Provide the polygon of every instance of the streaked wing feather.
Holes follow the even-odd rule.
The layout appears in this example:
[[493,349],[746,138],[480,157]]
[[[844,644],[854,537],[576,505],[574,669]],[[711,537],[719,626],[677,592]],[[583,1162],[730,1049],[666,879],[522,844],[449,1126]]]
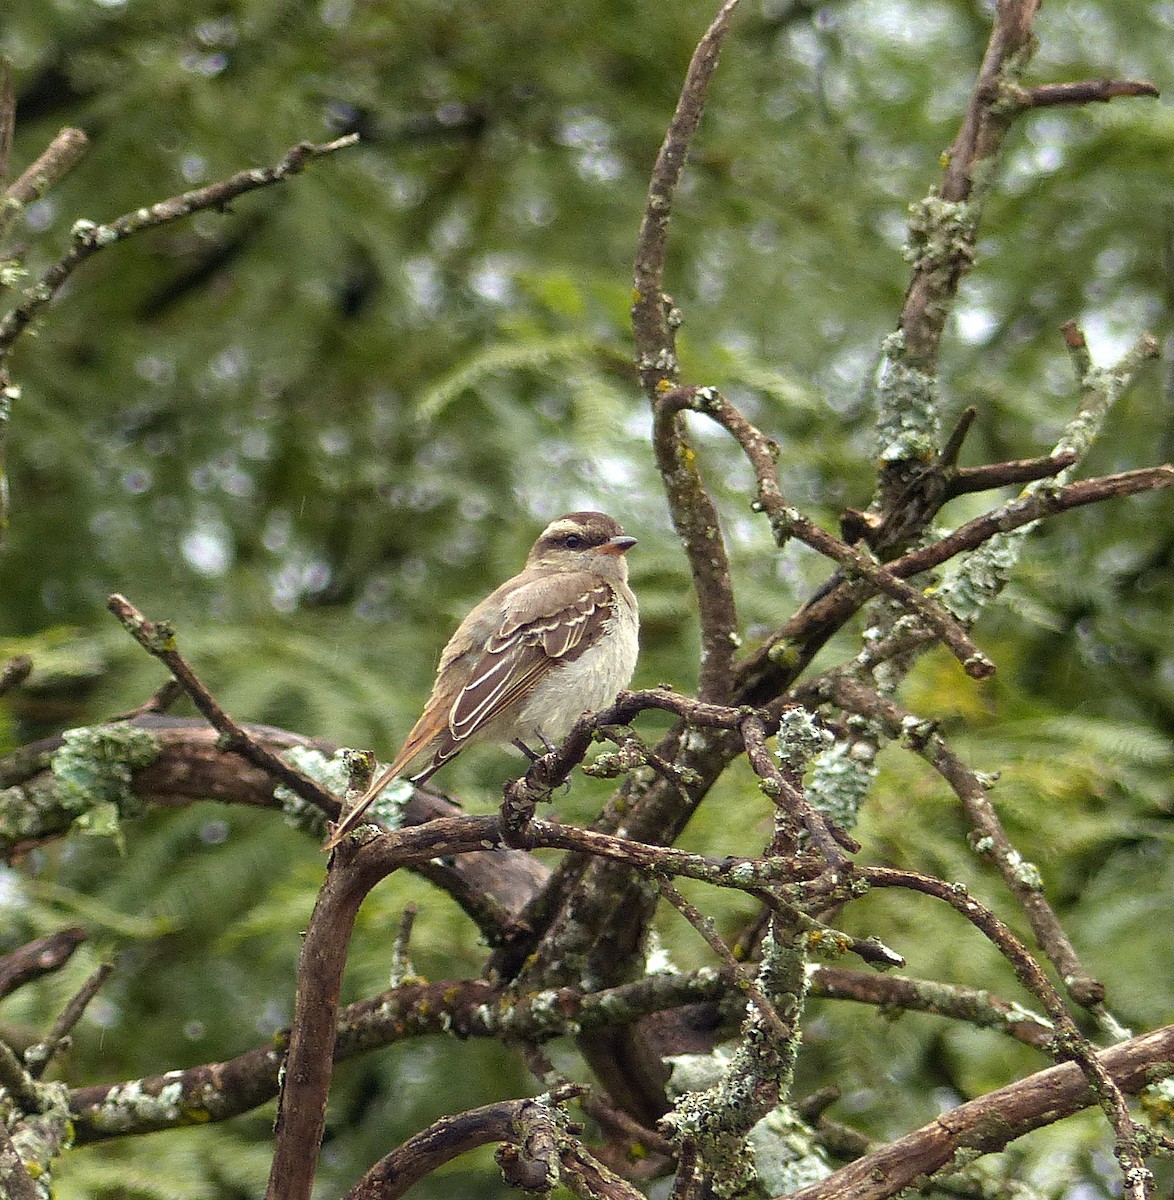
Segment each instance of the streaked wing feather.
[[484,657],[454,704],[449,717],[449,734],[454,750],[478,730],[486,726],[530,692],[556,661],[575,659],[595,641],[612,611],[614,596],[609,588],[585,572],[539,580],[509,598],[499,632],[488,640]]

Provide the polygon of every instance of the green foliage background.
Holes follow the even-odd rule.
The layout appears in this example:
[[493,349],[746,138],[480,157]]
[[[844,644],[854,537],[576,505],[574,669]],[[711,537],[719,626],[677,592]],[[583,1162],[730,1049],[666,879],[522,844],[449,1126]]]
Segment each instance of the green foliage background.
[[[8,0],[0,45],[14,65],[19,104],[14,166],[24,167],[64,123],[83,126],[94,144],[86,161],[30,213],[18,235],[32,277],[63,252],[75,218],[103,219],[356,127],[364,141],[290,183],[104,251],[80,272],[12,362],[22,393],[10,423],[12,523],[0,563],[0,653],[32,652],[38,674],[0,710],[2,747],[137,704],[160,679],[103,612],[107,592],[123,590],[150,615],[177,618],[189,657],[235,715],[389,752],[412,719],[451,624],[486,588],[515,570],[537,527],[569,507],[605,507],[641,539],[632,561],[645,623],[639,682],[692,686],[696,642],[687,573],[664,511],[630,362],[630,265],[647,176],[709,5],[326,0]],[[687,319],[680,346],[687,380],[717,385],[781,442],[787,492],[826,521],[869,497],[873,468],[868,381],[909,275],[901,255],[906,205],[927,192],[955,129],[988,33],[988,6],[967,1],[743,2],[675,216],[669,284]],[[978,630],[1000,673],[981,688],[935,657],[909,683],[910,705],[942,719],[977,766],[1004,771],[995,799],[1024,854],[1038,862],[1079,948],[1108,980],[1114,1010],[1140,1028],[1174,1019],[1168,956],[1174,659],[1170,643],[1173,518],[1160,495],[1069,515],[1042,529],[1008,599]],[[78,919],[95,937],[68,972],[24,992],[0,1012],[7,1030],[42,1029],[97,957],[117,947],[119,965],[64,1071],[73,1082],[119,1078],[221,1058],[248,1048],[288,1020],[298,942],[322,870],[318,850],[268,816],[203,807],[148,816],[125,831],[127,847],[75,836],[5,875],[4,947]],[[1142,328],[1168,335],[1174,202],[1174,122],[1165,101],[1035,113],[1016,129],[945,353],[943,382],[953,411],[979,406],[967,462],[1043,454],[1075,405],[1058,325],[1081,320],[1097,356],[1111,361]],[[883,1137],[933,1114],[936,1105],[1039,1065],[1039,1057],[964,1029],[815,1005],[803,1085],[835,1079],[847,1095],[841,1114]],[[323,1171],[332,1189],[436,1115],[529,1088],[521,1069],[495,1047],[425,1043],[374,1056],[341,1071]],[[267,1170],[268,1111],[228,1125],[81,1152],[59,1173],[60,1196],[255,1196]],[[1032,79],[1041,82],[1116,75],[1169,83],[1170,10],[1156,0],[1046,4]],[[966,879],[1013,919],[1004,897],[964,848],[962,823],[936,779],[892,751],[863,828],[867,856]],[[801,548],[777,555],[748,507],[748,471],[719,436],[698,428],[703,465],[722,505],[748,641],[783,620],[827,569]],[[399,880],[365,908],[347,986],[355,997],[385,986],[391,928],[408,898],[423,905],[416,968],[432,978],[478,973],[482,953],[455,907],[417,882]],[[906,954],[912,971],[1019,994],[1000,962],[950,916],[892,894],[864,902],[851,919]],[[1089,471],[1099,473],[1171,458],[1171,398],[1165,367],[1149,371],[1119,409]],[[1089,1155],[1102,1130],[1092,1122],[1050,1130],[1015,1153],[1060,1196],[1065,1176],[1106,1187]],[[734,772],[688,834],[688,844],[751,851],[730,829],[766,829],[761,799]],[[458,759],[444,783],[473,804],[491,804],[510,760],[488,753]],[[491,1168],[464,1161],[420,1195],[499,1196]],[[585,780],[559,805],[569,819],[588,820],[605,793]],[[683,965],[706,961],[691,935],[666,919],[664,933]],[[704,895],[732,933],[745,911]],[[980,510],[971,499],[948,511],[960,523]]]

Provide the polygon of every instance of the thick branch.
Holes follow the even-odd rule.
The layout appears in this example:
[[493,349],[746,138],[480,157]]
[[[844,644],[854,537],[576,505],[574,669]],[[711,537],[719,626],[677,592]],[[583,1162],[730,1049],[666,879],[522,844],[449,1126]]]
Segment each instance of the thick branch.
[[[953,1108],[925,1126],[836,1171],[826,1179],[791,1194],[786,1200],[885,1200],[948,1165],[957,1154],[996,1153],[1022,1135],[1073,1114],[1097,1102],[1078,1066],[1063,1063]],[[1174,1073],[1174,1026],[1169,1026],[1100,1052],[1097,1059],[1121,1091],[1131,1094]]]

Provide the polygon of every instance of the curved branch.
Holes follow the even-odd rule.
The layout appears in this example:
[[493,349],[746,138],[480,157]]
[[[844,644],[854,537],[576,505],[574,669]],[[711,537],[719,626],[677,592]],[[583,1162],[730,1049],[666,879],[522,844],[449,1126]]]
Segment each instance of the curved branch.
[[[564,1084],[542,1097],[509,1100],[482,1106],[454,1116],[441,1118],[381,1159],[346,1195],[346,1200],[396,1200],[415,1184],[447,1162],[472,1149],[498,1141],[532,1151],[513,1158],[511,1184],[547,1194],[557,1179],[558,1118],[553,1110],[586,1090],[578,1085]],[[546,1153],[533,1154],[536,1142]]]
[[[1030,1131],[1058,1121],[1096,1103],[1096,1099],[1078,1065],[1067,1063],[1045,1070],[951,1109],[924,1127],[895,1140],[833,1173],[827,1178],[790,1194],[786,1200],[885,1200],[948,1165],[956,1154],[995,1153]],[[1130,1095],[1174,1073],[1174,1024],[1104,1050],[1096,1058],[1120,1090]]]

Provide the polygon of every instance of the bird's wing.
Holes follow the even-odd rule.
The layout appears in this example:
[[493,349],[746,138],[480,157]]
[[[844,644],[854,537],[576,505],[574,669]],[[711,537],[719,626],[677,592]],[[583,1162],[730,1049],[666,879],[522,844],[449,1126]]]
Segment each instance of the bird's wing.
[[454,704],[449,717],[449,735],[453,748],[442,747],[436,756],[439,762],[452,755],[466,739],[525,697],[557,662],[575,660],[597,640],[613,611],[616,596],[610,587],[589,572],[574,572],[531,580],[506,596],[504,616],[496,632],[490,636],[469,680]]

